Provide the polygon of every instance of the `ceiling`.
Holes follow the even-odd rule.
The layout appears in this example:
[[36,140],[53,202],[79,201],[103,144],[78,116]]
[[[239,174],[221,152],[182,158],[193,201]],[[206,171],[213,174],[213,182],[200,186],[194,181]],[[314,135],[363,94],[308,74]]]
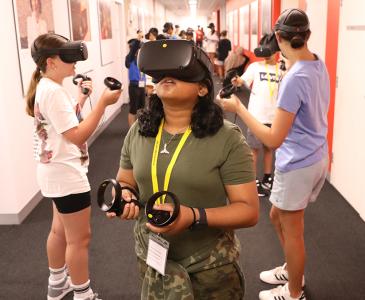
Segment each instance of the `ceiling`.
[[[174,13],[175,15],[180,16],[189,16],[190,14],[189,0],[158,0],[166,9]],[[225,2],[226,1],[220,0],[197,0],[197,16],[207,16],[209,17],[216,8],[221,4]]]

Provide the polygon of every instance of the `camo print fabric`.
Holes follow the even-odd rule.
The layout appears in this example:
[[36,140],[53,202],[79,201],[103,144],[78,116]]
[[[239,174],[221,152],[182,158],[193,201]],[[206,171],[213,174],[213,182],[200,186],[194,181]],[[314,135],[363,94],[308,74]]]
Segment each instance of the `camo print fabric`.
[[215,246],[208,249],[203,249],[182,260],[178,261],[167,260],[165,276],[160,275],[159,273],[145,263],[147,252],[147,248],[145,243],[138,243],[145,239],[137,239],[136,246],[140,275],[142,286],[141,299],[154,300],[158,299],[171,300],[178,300],[182,299],[187,300],[197,299],[201,300],[208,299],[212,300],[233,299],[243,299],[244,291],[244,278],[238,263],[240,244],[233,232],[226,232],[219,237]]

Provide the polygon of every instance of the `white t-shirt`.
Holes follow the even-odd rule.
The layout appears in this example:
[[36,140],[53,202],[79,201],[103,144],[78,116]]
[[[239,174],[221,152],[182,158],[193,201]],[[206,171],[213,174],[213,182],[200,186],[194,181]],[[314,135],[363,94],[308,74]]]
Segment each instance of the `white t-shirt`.
[[219,38],[216,32],[213,33],[213,34],[210,32],[208,32],[205,37],[206,37],[206,41],[205,48],[207,53],[215,53],[218,46]]
[[36,92],[34,112],[35,118],[34,151],[35,157],[38,162],[37,171],[37,179],[43,196],[48,197],[61,197],[66,195],[86,192],[90,190],[87,174],[89,161],[87,147],[87,143],[79,147],[67,140],[62,133],[78,125],[81,118],[80,110],[76,102],[61,85],[47,78],[42,78],[38,84]]
[[[245,73],[241,77],[247,85],[252,86],[252,88],[248,106],[248,110],[259,122],[266,124],[272,124],[276,107],[276,103],[280,71],[278,65],[269,65],[262,61],[258,62],[255,62],[249,65]],[[269,76],[270,81],[267,80]]]

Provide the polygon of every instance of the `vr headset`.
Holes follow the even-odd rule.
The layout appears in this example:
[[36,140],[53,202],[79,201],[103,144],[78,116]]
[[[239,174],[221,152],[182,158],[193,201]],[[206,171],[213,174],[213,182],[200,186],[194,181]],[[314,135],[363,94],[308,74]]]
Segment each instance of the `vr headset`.
[[279,51],[280,51],[275,35],[275,31],[283,31],[289,33],[300,33],[308,31],[310,27],[309,25],[309,21],[306,15],[301,11],[297,9],[289,9],[291,10],[284,11],[281,15],[286,14],[287,16],[294,10],[296,10],[303,14],[307,20],[307,24],[302,26],[295,26],[285,25],[286,17],[279,18],[279,21],[275,25],[273,31],[269,34],[264,36],[260,42],[260,46],[254,49],[254,53],[256,57],[269,57]]
[[212,79],[211,75],[213,67],[209,58],[205,52],[200,48],[195,46],[192,42],[185,40],[157,40],[155,41],[150,41],[142,45],[137,58],[138,67],[140,71],[152,77],[155,83],[160,81],[165,77],[171,77],[188,82],[199,82],[205,79],[209,79],[212,85]]
[[49,49],[44,48],[39,49],[34,41],[32,44],[31,49],[31,54],[33,59],[36,63],[42,57],[50,57],[54,55],[58,55],[63,62],[68,63],[74,63],[78,61],[85,61],[88,57],[88,53],[86,44],[82,41],[71,41],[65,37],[57,34],[54,34],[64,39],[66,43],[62,47]]

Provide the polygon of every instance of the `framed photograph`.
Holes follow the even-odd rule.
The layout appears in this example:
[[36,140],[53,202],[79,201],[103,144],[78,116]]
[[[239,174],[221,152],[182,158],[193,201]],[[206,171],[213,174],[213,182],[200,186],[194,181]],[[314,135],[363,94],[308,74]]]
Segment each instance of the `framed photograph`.
[[234,31],[233,40],[233,44],[234,46],[238,46],[239,42],[238,33],[238,21],[239,13],[238,9],[233,11],[233,33]]
[[257,46],[258,44],[258,1],[255,1],[250,4],[250,10],[251,30],[251,44],[250,42],[251,47],[250,47],[252,52]]
[[71,37],[74,41],[78,40],[82,40],[87,42],[91,41],[90,18],[89,0],[69,0],[70,20],[70,25]]
[[17,29],[20,42],[20,48],[25,49],[30,48],[31,43],[33,42],[36,37],[42,34],[50,32],[54,32],[54,22],[53,15],[52,0],[13,0],[14,7],[16,19]]
[[113,63],[113,55],[112,50],[114,46],[112,38],[113,34],[112,33],[112,20],[111,5],[111,1],[107,0],[98,0],[98,13],[99,23],[100,47],[101,65],[103,66]]
[[40,35],[46,33],[55,31],[53,12],[53,0],[13,0],[12,3],[13,9],[13,13],[17,43],[19,61],[20,77],[23,97],[24,96],[28,87],[32,74],[35,69],[35,65],[30,54],[30,48],[34,40]]
[[99,0],[98,3],[98,12],[99,20],[100,38],[101,40],[112,39],[112,30],[111,9],[111,5],[109,0]]
[[268,34],[271,32],[272,28],[271,23],[272,25],[272,15],[271,0],[263,0],[261,1],[262,7],[261,24],[262,28],[262,35]]

